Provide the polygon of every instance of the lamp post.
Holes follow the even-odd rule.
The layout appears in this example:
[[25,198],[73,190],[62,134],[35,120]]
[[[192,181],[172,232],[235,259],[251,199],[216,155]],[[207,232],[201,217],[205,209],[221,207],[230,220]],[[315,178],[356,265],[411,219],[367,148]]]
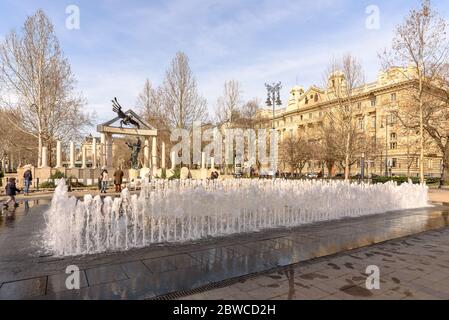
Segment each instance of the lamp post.
[[[270,107],[271,106],[273,107],[273,111],[272,128],[274,134],[275,126],[275,109],[276,105],[278,106],[282,105],[280,98],[281,82],[278,82],[278,83],[270,85],[266,83],[265,82],[265,86],[267,90],[267,96],[266,105]],[[276,177],[276,172],[273,172],[273,179],[277,178]]]
[[280,99],[280,89],[282,88],[281,83],[281,82],[276,83],[278,84],[271,84],[273,85],[265,84],[265,86],[267,90],[267,98],[266,105],[270,107],[271,105],[273,108],[273,118],[272,129],[275,129],[274,121],[275,117],[275,109],[276,105],[280,106],[282,103]]

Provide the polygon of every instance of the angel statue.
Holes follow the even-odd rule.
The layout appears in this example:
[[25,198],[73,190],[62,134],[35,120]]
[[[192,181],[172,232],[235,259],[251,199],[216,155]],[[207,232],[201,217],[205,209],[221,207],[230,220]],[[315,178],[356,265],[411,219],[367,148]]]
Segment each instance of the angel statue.
[[137,170],[139,169],[138,160],[138,156],[140,152],[141,148],[141,142],[140,138],[137,138],[137,142],[134,144],[132,144],[128,142],[126,142],[126,145],[132,150],[130,162],[131,160],[131,168]]
[[128,125],[133,125],[138,129],[140,129],[140,126],[138,122],[130,115],[125,114],[122,110],[122,108],[118,101],[116,97],[112,100],[113,107],[113,111],[121,118],[120,124],[120,128],[124,127],[123,126],[123,124]]

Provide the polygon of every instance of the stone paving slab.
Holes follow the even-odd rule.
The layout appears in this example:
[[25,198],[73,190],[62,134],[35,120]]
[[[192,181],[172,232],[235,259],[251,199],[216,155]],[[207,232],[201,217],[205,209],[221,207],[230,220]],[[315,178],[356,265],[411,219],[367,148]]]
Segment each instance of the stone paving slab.
[[[225,287],[183,297],[182,300],[230,299],[242,300],[248,299],[267,300],[309,300],[313,299],[336,300],[375,300],[379,299],[392,300],[431,300],[449,299],[449,228],[444,228],[385,242],[353,251],[317,259],[288,267],[283,270],[256,276]],[[380,268],[380,288],[372,290],[366,289],[366,266],[375,265]],[[425,254],[433,248],[439,254],[435,255]]]
[[[7,299],[146,299],[202,287],[210,284],[263,272],[309,260],[429,230],[444,228],[449,225],[449,208],[445,206],[388,213],[369,217],[348,219],[298,227],[273,230],[211,239],[183,244],[166,244],[120,252],[74,257],[55,257],[40,248],[38,231],[44,227],[43,213],[48,206],[42,202],[19,207],[8,225],[0,223],[0,276],[0,299]],[[292,274],[289,279],[311,289],[308,296],[318,299],[324,298],[323,292],[330,296],[332,287],[321,283],[330,278],[352,286],[364,280],[360,270],[368,258],[385,265],[385,274],[395,272],[394,268],[388,265],[396,255],[395,262],[402,266],[410,266],[408,259],[412,259],[413,265],[421,263],[424,267],[448,248],[414,236],[407,239],[363,252],[354,252],[343,261],[311,265],[305,274]],[[259,292],[253,287],[245,289],[248,294],[247,298],[260,298],[271,289],[277,298],[292,295],[290,291],[283,291],[289,281],[285,276],[280,287],[276,283],[258,284],[266,289]],[[64,281],[65,270],[68,265],[77,265],[81,271],[81,290],[64,290]],[[443,277],[447,263],[439,260],[441,266],[431,270],[425,280],[432,281]],[[354,288],[346,288],[335,292],[343,296],[354,297]],[[243,292],[233,292],[229,297],[244,298]],[[407,278],[409,288],[425,284],[413,283]],[[418,245],[426,246],[426,257]],[[391,297],[402,294],[390,290]],[[417,270],[400,270],[405,273]],[[421,289],[423,295],[430,294]],[[352,282],[345,281],[348,276]],[[404,279],[406,275],[398,274]]]

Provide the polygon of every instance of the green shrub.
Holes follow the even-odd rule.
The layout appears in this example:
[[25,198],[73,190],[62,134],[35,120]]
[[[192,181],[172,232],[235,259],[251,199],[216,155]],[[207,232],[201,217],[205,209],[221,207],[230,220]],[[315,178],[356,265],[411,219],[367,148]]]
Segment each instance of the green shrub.
[[[420,182],[420,178],[418,177],[413,177],[397,176],[389,177],[381,176],[377,176],[372,178],[372,182],[375,183],[385,183],[389,181],[393,181],[398,183],[398,185],[402,184],[403,183],[407,183],[410,178],[414,184],[419,184]],[[441,178],[437,177],[428,177],[424,180],[426,180],[426,184],[438,184]]]
[[180,175],[181,169],[179,167],[175,167],[174,172],[174,173],[169,179],[169,180],[173,180],[180,179]]
[[64,174],[61,172],[57,170],[57,171],[50,176],[50,179],[54,180],[55,179],[60,179],[65,178],[65,174]]
[[79,182],[77,178],[73,176],[70,176],[67,180],[67,184],[68,184],[73,188],[78,188],[85,187],[85,185],[83,183]]
[[440,182],[440,178],[438,177],[427,177],[426,179],[426,183],[429,184],[439,184]]
[[48,189],[55,188],[56,186],[54,181],[52,180],[50,181],[46,181],[42,183],[41,183],[39,187],[44,189]]

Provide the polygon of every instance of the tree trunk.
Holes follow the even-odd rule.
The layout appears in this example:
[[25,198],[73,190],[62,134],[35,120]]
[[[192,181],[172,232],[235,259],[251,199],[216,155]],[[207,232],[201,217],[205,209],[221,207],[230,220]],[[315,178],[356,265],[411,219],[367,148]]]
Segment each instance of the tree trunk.
[[420,183],[424,183],[424,135],[423,116],[423,108],[422,97],[420,100]]
[[[449,180],[449,140],[446,142],[443,156],[443,181],[445,182]],[[448,138],[446,139],[449,139],[449,136]]]
[[40,132],[38,134],[38,156],[37,167],[40,167],[42,163],[42,153],[41,153],[43,145],[42,138],[42,136]]
[[330,162],[327,162],[327,166],[329,178],[333,177],[332,176],[334,164]]
[[349,179],[350,172],[349,159],[349,153],[350,141],[350,137],[351,137],[349,132],[348,132],[346,144],[345,161],[345,180],[348,181]]

